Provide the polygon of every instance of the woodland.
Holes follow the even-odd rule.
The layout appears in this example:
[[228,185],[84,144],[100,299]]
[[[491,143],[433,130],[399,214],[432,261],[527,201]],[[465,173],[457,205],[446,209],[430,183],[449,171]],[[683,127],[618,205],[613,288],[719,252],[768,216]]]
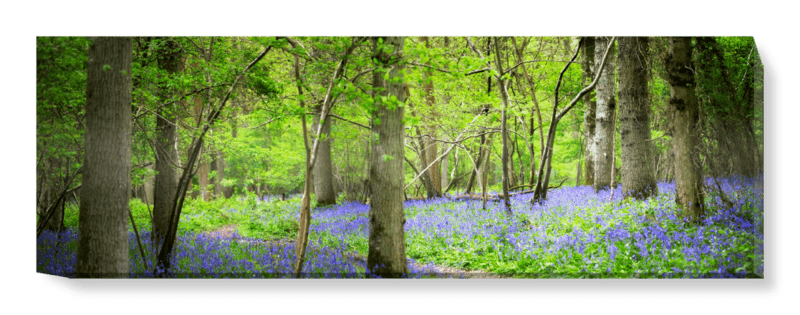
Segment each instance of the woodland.
[[764,278],[764,68],[753,37],[298,37],[36,37],[36,272],[72,278]]

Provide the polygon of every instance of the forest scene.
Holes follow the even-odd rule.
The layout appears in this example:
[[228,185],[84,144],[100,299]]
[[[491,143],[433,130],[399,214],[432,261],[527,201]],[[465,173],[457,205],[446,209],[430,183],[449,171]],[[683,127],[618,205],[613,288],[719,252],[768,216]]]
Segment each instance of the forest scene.
[[764,278],[764,69],[754,37],[496,37],[492,36],[452,37],[41,37],[36,37],[36,273],[72,278],[274,278],[571,279]]

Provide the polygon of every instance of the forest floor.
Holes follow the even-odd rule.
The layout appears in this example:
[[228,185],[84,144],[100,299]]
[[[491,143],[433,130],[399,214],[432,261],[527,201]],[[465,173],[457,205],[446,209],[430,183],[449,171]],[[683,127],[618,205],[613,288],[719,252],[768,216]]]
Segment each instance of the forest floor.
[[[512,278],[512,277],[481,270],[467,270],[446,266],[434,265],[434,268],[440,273],[452,276],[454,278],[477,279],[491,279]],[[237,230],[237,225],[227,225],[217,230],[203,233],[207,236],[212,237],[218,237],[235,240],[239,242],[255,242],[265,244],[280,245],[293,243],[295,240],[287,239],[280,239],[266,240],[262,239],[256,240],[246,240],[238,237]],[[350,253],[349,258],[354,262],[366,265],[367,257],[362,256],[354,253]],[[416,267],[421,268],[424,266],[423,264],[412,262]]]

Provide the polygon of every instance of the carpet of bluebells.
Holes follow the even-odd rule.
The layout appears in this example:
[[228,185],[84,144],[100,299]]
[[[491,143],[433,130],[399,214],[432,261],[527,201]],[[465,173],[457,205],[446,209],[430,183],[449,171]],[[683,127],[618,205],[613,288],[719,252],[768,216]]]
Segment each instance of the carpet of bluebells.
[[[720,186],[732,205],[728,206],[713,189],[706,198],[706,216],[700,225],[687,223],[674,204],[674,183],[658,183],[659,195],[644,201],[624,200],[618,187],[612,201],[610,189],[596,193],[588,186],[559,189],[549,192],[546,202],[530,206],[530,194],[514,196],[511,200],[514,217],[507,217],[500,202],[488,202],[485,211],[480,200],[455,201],[447,198],[406,202],[406,248],[411,277],[463,277],[463,274],[443,272],[440,267],[479,271],[506,276],[530,278],[763,278],[763,177],[719,179]],[[210,237],[203,233],[183,232],[177,241],[171,275],[177,277],[281,278],[290,276],[294,259],[294,244],[290,241],[269,241],[235,234],[231,238]],[[368,243],[368,204],[347,203],[332,207],[313,210],[309,247],[303,277],[320,278],[364,278]],[[60,234],[45,232],[37,241],[37,272],[70,277],[75,275],[77,232],[72,228]],[[148,231],[140,231],[147,258],[141,259],[134,235],[130,233],[130,277],[153,277],[153,248]],[[250,225],[273,220],[261,214],[229,209],[231,215],[250,216]],[[285,219],[296,220],[298,205],[292,203],[293,213]],[[708,187],[717,187],[712,179],[707,179]]]

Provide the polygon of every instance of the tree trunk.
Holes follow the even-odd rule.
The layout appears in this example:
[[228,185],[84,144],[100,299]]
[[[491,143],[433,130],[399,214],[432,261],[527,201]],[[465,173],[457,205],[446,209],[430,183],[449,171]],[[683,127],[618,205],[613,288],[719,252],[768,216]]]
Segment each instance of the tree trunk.
[[446,156],[441,159],[440,176],[441,182],[440,180],[440,185],[442,188],[441,192],[444,194],[445,192],[444,190],[449,184],[448,174],[447,171],[449,167],[448,164],[448,157]]
[[[597,85],[596,126],[593,149],[597,150],[591,154],[595,157],[594,169],[595,167],[593,188],[598,191],[607,187],[611,184],[611,165],[615,151],[612,145],[612,139],[615,134],[613,129],[616,106],[616,88],[614,71],[615,67],[613,48],[609,54],[607,62],[603,72],[601,72],[600,80]],[[604,37],[595,37],[595,64],[602,62],[603,55],[603,51],[608,44],[608,38]]]
[[[596,125],[595,119],[596,115],[596,109],[595,92],[593,91],[584,96],[584,143],[585,181],[585,185],[594,185],[594,162],[595,158],[594,153],[596,149],[594,140]],[[591,81],[594,76],[595,54],[595,41],[594,37],[585,37],[585,41],[584,52],[582,60],[583,76],[586,85]]]
[[216,198],[220,198],[224,197],[224,191],[223,182],[225,175],[225,167],[224,156],[222,152],[215,152],[215,157],[213,161],[211,166],[212,170],[216,172],[213,182],[213,194]]
[[[39,180],[43,181],[40,195],[38,214],[37,226],[41,225],[41,220],[45,220],[49,214],[50,218],[44,226],[44,230],[55,231],[63,230],[63,217],[65,204],[64,200],[58,200],[58,196],[62,190],[63,185],[59,183],[57,179],[49,180],[44,176]],[[62,161],[52,156],[44,159],[43,169],[59,173],[61,171],[55,171],[61,169],[60,165]],[[70,176],[69,169],[67,164],[65,179],[66,181]],[[59,202],[51,209],[52,215],[47,211],[52,204],[57,201]],[[56,174],[54,174],[56,178],[60,177]]]
[[[331,119],[326,119],[322,127],[320,139],[318,146],[317,157],[313,169],[313,181],[314,185],[313,190],[315,194],[318,206],[326,206],[336,204],[336,195],[333,184],[330,135],[331,129]],[[313,116],[312,133],[316,134],[316,132],[319,127],[319,116],[323,107],[321,104],[315,107]]]
[[675,165],[676,204],[684,210],[685,215],[695,222],[699,222],[700,218],[704,215],[704,198],[702,188],[702,170],[700,166],[698,147],[701,126],[699,122],[699,107],[695,92],[696,85],[694,72],[690,69],[692,52],[691,37],[670,37],[669,42],[669,51],[665,62],[668,72],[668,79],[671,91],[669,105],[674,111],[674,124],[673,145]]
[[130,193],[131,145],[131,81],[132,69],[131,65],[132,43],[131,38],[122,37],[102,38],[94,39],[88,50],[85,148],[79,216],[79,235],[76,272],[78,277],[129,277],[129,259],[127,230]]
[[[153,238],[159,237],[162,241],[169,227],[169,220],[173,199],[178,188],[178,174],[175,168],[179,160],[177,145],[178,135],[176,123],[177,106],[163,107],[157,110],[156,125],[156,137],[155,142],[156,152],[155,171],[156,169],[153,203]],[[169,75],[173,75],[183,70],[180,50],[176,42],[168,39],[157,53],[158,65],[160,69],[165,71]],[[175,93],[163,85],[160,89],[160,102],[164,103],[173,97]]]
[[205,159],[207,147],[203,147],[201,151],[201,158],[199,168],[197,174],[198,178],[199,196],[204,201],[210,201],[210,195],[208,191],[208,185],[210,184],[209,175],[209,165],[207,159]]
[[509,138],[507,130],[507,111],[510,103],[508,94],[506,80],[501,76],[504,72],[500,52],[502,42],[495,36],[495,51],[496,67],[500,74],[498,77],[498,85],[503,103],[503,108],[501,118],[501,141],[502,145],[501,148],[502,153],[501,157],[502,181],[503,198],[507,216],[513,215],[509,197],[509,184],[510,180],[509,175]]
[[619,117],[621,145],[622,170],[622,196],[631,196],[638,199],[643,200],[658,193],[657,184],[653,171],[653,148],[650,140],[651,135],[649,115],[650,107],[648,83],[648,70],[646,64],[648,41],[648,37],[621,37],[618,42],[618,49],[620,113]]
[[[518,185],[518,178],[515,171],[514,162],[514,155],[517,141],[512,141],[510,134],[507,134],[508,138],[508,145],[509,143],[508,150],[508,165],[509,187],[514,187]],[[519,151],[517,155],[519,159]]]
[[[423,73],[424,83],[423,87],[426,103],[431,110],[430,120],[425,128],[430,136],[436,138],[436,127],[439,114],[436,108],[436,99],[434,95],[434,90],[432,69],[426,67]],[[436,161],[430,167],[428,171],[434,191],[433,196],[441,196],[442,191],[441,176],[441,166],[440,161]],[[429,138],[425,138],[423,142],[426,149],[426,161],[435,161],[439,153],[439,148],[438,143]],[[428,37],[420,37],[420,41],[425,43],[426,48],[430,49],[431,46]]]
[[[404,103],[408,95],[400,69],[403,56],[404,37],[399,37],[372,38],[374,57],[380,67],[373,71],[373,95],[374,101],[372,132],[370,181],[369,244],[367,262],[367,269],[370,275],[384,277],[400,277],[406,275],[408,270],[405,252],[404,226],[405,222],[403,205],[404,199],[404,174],[403,170],[404,144],[404,130],[403,125],[404,107],[398,106]],[[380,97],[391,96],[396,97],[398,104],[384,103]],[[388,70],[388,78],[383,78]],[[388,50],[380,48],[388,46]]]
[[[477,169],[474,166],[465,188],[465,194],[470,194],[472,191],[478,171],[480,170],[484,156],[485,151],[484,147],[485,147],[487,141],[487,137],[484,135],[480,135],[480,144],[478,148],[478,155],[476,163]],[[469,151],[465,153],[469,155]]]
[[[425,142],[420,131],[420,127],[414,127],[415,130],[418,137],[416,143],[419,148],[418,156],[420,163],[420,169],[424,170],[421,175],[420,179],[426,191],[426,196],[428,199],[437,197],[441,197],[441,194],[436,190],[432,180],[431,173],[432,175],[431,166],[429,169],[428,156],[428,151],[425,146]],[[414,112],[413,107],[409,106],[412,110],[412,116],[414,116]]]
[[[238,125],[237,127],[235,116],[237,114],[233,113],[234,117],[232,118],[230,122],[231,128],[231,135],[232,139],[237,138],[238,134]],[[234,187],[236,186],[233,186],[229,187],[224,187],[224,192],[225,198],[231,198],[234,192]]]
[[[539,126],[540,146],[544,152],[544,143],[545,139],[543,131],[543,125],[540,108],[536,94],[535,83],[531,77],[527,72],[525,63],[520,66],[523,71],[523,76],[528,83],[530,90],[531,96],[534,106],[533,110],[534,110],[538,119]],[[529,132],[531,141],[530,152],[531,156],[530,163],[530,173],[529,184],[532,185],[536,182],[536,176],[535,153],[533,144],[534,140],[535,130],[534,116],[531,113],[530,122],[530,127]],[[515,52],[517,56],[517,60],[522,61],[524,50],[526,45],[522,45],[522,47],[517,46],[516,41],[512,37],[512,42],[515,47]]]

